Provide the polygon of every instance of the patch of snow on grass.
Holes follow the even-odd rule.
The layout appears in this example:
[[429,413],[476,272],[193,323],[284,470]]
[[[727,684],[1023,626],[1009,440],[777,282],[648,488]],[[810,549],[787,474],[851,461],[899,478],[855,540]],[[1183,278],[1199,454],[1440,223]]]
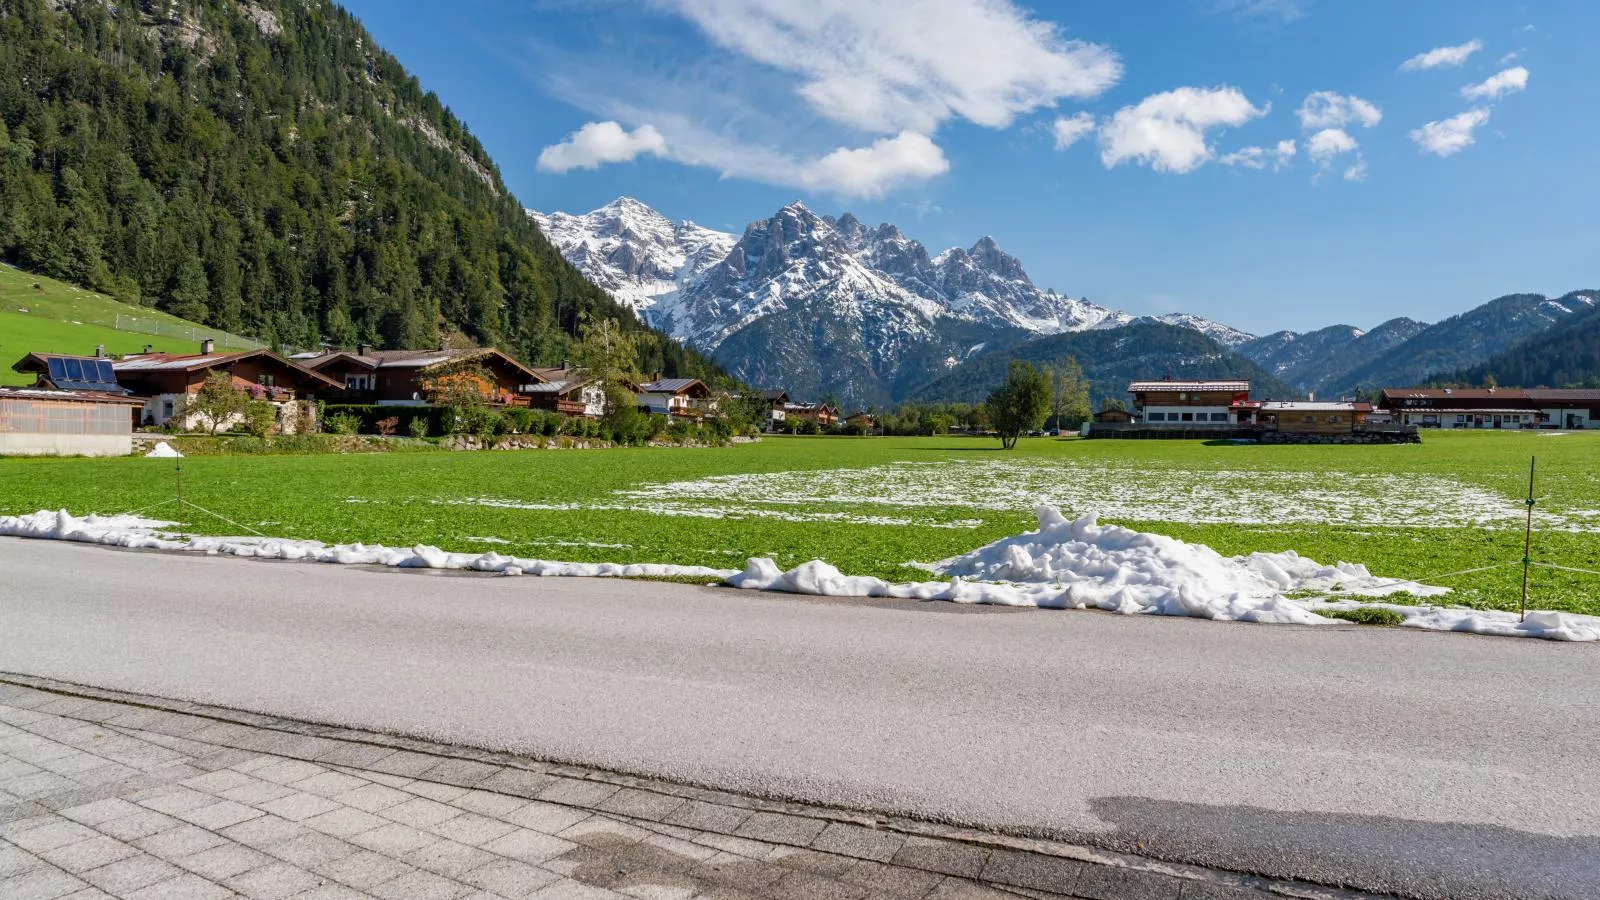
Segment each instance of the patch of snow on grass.
[[[1022,512],[1043,502],[1079,514],[1093,510],[1105,518],[1126,521],[1250,525],[1304,524],[1443,528],[1520,526],[1526,510],[1521,503],[1478,486],[1430,475],[1312,471],[1183,470],[1052,459],[1024,460],[905,462],[860,468],[712,476],[695,480],[647,484],[618,494],[655,511],[693,508],[695,504],[716,501],[725,514],[757,514],[758,504],[772,507],[870,505],[898,508],[962,507]],[[1578,522],[1571,516],[1539,510],[1535,522],[1543,526],[1600,531],[1600,521]]]
[[168,442],[158,442],[157,444],[143,456],[147,458],[182,458],[183,454],[173,447]]

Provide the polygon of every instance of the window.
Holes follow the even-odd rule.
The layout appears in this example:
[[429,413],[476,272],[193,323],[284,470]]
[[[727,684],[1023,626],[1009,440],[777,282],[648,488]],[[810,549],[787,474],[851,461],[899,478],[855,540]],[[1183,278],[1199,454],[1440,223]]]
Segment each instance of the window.
[[1456,417],[1456,422],[1459,424],[1465,423],[1466,419],[1465,414],[1458,414]]
[[1309,424],[1315,423],[1315,416],[1311,415],[1304,415],[1301,422]]
[[1147,415],[1147,420],[1151,422],[1162,422],[1166,421],[1166,414],[1159,412],[1152,412]]
[[1181,414],[1181,420],[1185,422],[1190,422],[1194,420],[1194,414],[1186,412]]
[[257,380],[258,384],[269,387],[274,385],[274,375],[263,373],[259,375]]
[[1226,422],[1228,419],[1228,413],[1210,413],[1210,420],[1213,422]]
[[1340,415],[1334,414],[1329,416],[1328,421],[1331,424],[1338,424],[1340,421]]

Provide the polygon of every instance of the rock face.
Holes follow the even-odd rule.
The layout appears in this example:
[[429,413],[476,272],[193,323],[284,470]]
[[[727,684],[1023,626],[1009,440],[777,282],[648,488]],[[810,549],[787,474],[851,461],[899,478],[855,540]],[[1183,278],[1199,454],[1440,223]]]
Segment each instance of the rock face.
[[[935,256],[890,223],[870,228],[848,213],[837,218],[819,216],[797,201],[748,226],[741,237],[714,231],[686,222],[675,224],[635,199],[623,198],[585,215],[529,213],[568,260],[646,321],[691,346],[708,351],[733,374],[750,383],[779,386],[806,396],[837,394],[848,404],[867,405],[893,403],[978,352],[1016,344],[1037,336],[1119,327],[1140,320],[1136,317],[1036,286],[1018,261],[987,236],[968,248],[953,248]],[[1204,319],[1180,314],[1159,320],[1195,329],[1229,346],[1251,336]]]

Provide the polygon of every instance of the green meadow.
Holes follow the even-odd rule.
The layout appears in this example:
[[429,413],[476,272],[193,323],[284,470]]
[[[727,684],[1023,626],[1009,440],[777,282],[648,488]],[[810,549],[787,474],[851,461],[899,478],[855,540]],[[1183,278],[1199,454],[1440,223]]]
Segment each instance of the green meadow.
[[[185,498],[250,528],[274,536],[338,543],[429,544],[452,550],[578,561],[658,562],[739,568],[749,556],[769,556],[786,566],[821,557],[849,573],[907,580],[929,577],[906,563],[936,561],[1034,527],[1032,508],[1039,503],[1211,546],[1226,554],[1291,550],[1325,563],[1364,562],[1375,574],[1451,585],[1455,604],[1515,609],[1521,582],[1520,566],[1445,578],[1455,571],[1521,561],[1529,460],[1539,458],[1533,559],[1572,568],[1600,570],[1600,433],[1436,432],[1418,446],[1266,446],[1154,441],[1024,440],[1014,452],[977,438],[777,438],[721,449],[658,448],[265,456],[202,456],[181,460]],[[177,465],[171,459],[0,459],[0,514],[64,508],[76,514],[134,512],[173,497]],[[1531,581],[1535,607],[1600,614],[1600,577],[1536,567]],[[199,534],[240,534],[227,522],[192,513],[185,527]],[[170,519],[171,504],[148,512]]]
[[242,349],[260,345],[153,309],[124,304],[107,296],[5,266],[0,266],[0,384],[29,384],[32,378],[12,371],[10,366],[31,351],[91,355],[100,343],[112,354],[137,353],[148,343],[160,351],[197,352],[200,337],[215,337],[219,349]]

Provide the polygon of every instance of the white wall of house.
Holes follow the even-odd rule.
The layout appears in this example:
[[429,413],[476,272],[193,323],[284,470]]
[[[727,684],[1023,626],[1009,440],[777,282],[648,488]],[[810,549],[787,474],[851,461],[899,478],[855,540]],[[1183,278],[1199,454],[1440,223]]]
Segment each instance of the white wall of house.
[[1536,413],[1532,411],[1506,412],[1441,412],[1416,409],[1402,411],[1398,413],[1401,424],[1426,427],[1495,429],[1497,420],[1500,430],[1537,427]]
[[1546,424],[1550,427],[1565,429],[1577,429],[1600,428],[1600,418],[1592,417],[1589,410],[1585,408],[1546,408],[1542,410],[1548,420]]
[[[1140,411],[1143,422],[1155,424],[1199,425],[1237,424],[1236,415],[1226,406],[1149,406]],[[1188,421],[1182,417],[1187,414],[1191,416]]]
[[[177,420],[181,431],[212,431],[211,422],[207,417],[199,415],[184,415],[184,409],[191,395],[186,393],[158,394],[147,399],[139,417],[139,423],[163,428]],[[294,401],[279,402],[271,400],[278,413],[278,430],[285,434],[295,433],[298,421],[298,403]],[[236,414],[216,430],[220,432],[234,429],[244,422],[243,414]]]

